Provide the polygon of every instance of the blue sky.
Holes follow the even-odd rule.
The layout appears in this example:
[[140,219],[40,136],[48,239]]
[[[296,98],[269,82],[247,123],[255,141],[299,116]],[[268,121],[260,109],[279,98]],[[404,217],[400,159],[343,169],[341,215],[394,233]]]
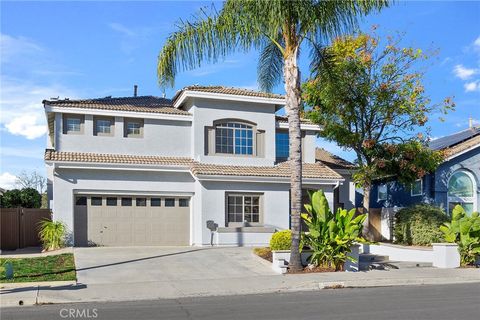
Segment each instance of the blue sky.
[[[41,100],[53,97],[88,98],[110,96],[128,96],[132,94],[134,84],[138,84],[140,95],[162,95],[156,79],[156,61],[158,53],[169,33],[175,30],[175,22],[181,19],[188,19],[202,7],[212,2],[163,1],[153,2],[27,2],[1,1],[1,65],[0,128],[1,140],[0,187],[10,187],[18,173],[23,170],[44,172],[43,156],[46,139],[46,127]],[[373,24],[379,25],[379,34],[405,32],[404,44],[422,48],[438,48],[439,52],[425,78],[426,90],[434,102],[441,102],[445,96],[455,96],[457,110],[447,116],[446,122],[442,123],[433,116],[430,124],[434,138],[467,128],[469,116],[480,121],[480,2],[436,1],[418,2],[400,2],[378,14],[365,18],[361,25],[362,30],[368,31]],[[235,86],[256,89],[256,70],[257,52],[238,53],[215,65],[206,65],[199,69],[179,74],[174,88],[166,91],[168,97],[183,86],[195,84]],[[318,145],[351,160],[352,154],[330,143],[318,141]],[[304,75],[308,75],[308,60],[302,56],[301,65]],[[282,94],[284,89],[280,85],[275,91]]]

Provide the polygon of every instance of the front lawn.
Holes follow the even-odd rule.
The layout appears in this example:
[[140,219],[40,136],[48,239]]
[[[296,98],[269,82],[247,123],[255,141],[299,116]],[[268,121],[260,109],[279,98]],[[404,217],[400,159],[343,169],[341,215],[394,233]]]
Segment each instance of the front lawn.
[[[76,280],[74,257],[72,253],[33,258],[16,258],[10,259],[4,258],[0,258],[0,283],[23,282],[57,281],[63,281]],[[13,279],[6,279],[5,268],[5,264],[10,261],[12,263],[14,274]]]

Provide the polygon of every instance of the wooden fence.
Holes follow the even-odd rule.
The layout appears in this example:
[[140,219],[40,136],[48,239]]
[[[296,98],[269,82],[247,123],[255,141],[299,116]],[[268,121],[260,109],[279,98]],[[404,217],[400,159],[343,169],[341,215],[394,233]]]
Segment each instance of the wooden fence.
[[11,208],[0,208],[0,244],[1,250],[14,250],[26,247],[39,246],[41,245],[38,233],[38,225],[41,220],[46,219],[51,219],[51,211],[47,209]]

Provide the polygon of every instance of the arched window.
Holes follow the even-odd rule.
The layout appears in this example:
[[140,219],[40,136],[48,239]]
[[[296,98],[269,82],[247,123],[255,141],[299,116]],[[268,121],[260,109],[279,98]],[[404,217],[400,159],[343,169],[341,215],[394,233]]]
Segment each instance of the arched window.
[[475,180],[472,174],[466,171],[456,171],[450,178],[448,184],[448,210],[450,214],[456,205],[461,205],[465,210],[469,214],[477,210],[476,205],[476,187]]
[[218,153],[230,154],[247,155],[253,155],[254,150],[253,131],[254,131],[253,126],[245,123],[230,121],[226,122],[222,122],[215,125],[215,152]]

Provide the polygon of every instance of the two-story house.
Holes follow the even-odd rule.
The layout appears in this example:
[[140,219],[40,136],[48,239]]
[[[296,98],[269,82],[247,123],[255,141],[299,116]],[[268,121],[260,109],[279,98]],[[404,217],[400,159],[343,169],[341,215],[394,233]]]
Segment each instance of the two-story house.
[[[69,230],[70,240],[75,246],[99,245],[106,246],[151,245],[267,245],[273,231],[290,227],[289,203],[290,169],[288,163],[288,126],[286,118],[275,115],[285,104],[285,98],[280,95],[216,86],[192,86],[180,90],[171,100],[151,96],[81,100],[43,100],[48,123],[49,132],[45,159],[48,176],[48,196],[54,219],[63,221]],[[315,161],[316,133],[321,128],[307,121],[302,121],[303,183],[305,189],[323,189],[333,207],[334,191],[343,181],[342,176],[323,164]]]

